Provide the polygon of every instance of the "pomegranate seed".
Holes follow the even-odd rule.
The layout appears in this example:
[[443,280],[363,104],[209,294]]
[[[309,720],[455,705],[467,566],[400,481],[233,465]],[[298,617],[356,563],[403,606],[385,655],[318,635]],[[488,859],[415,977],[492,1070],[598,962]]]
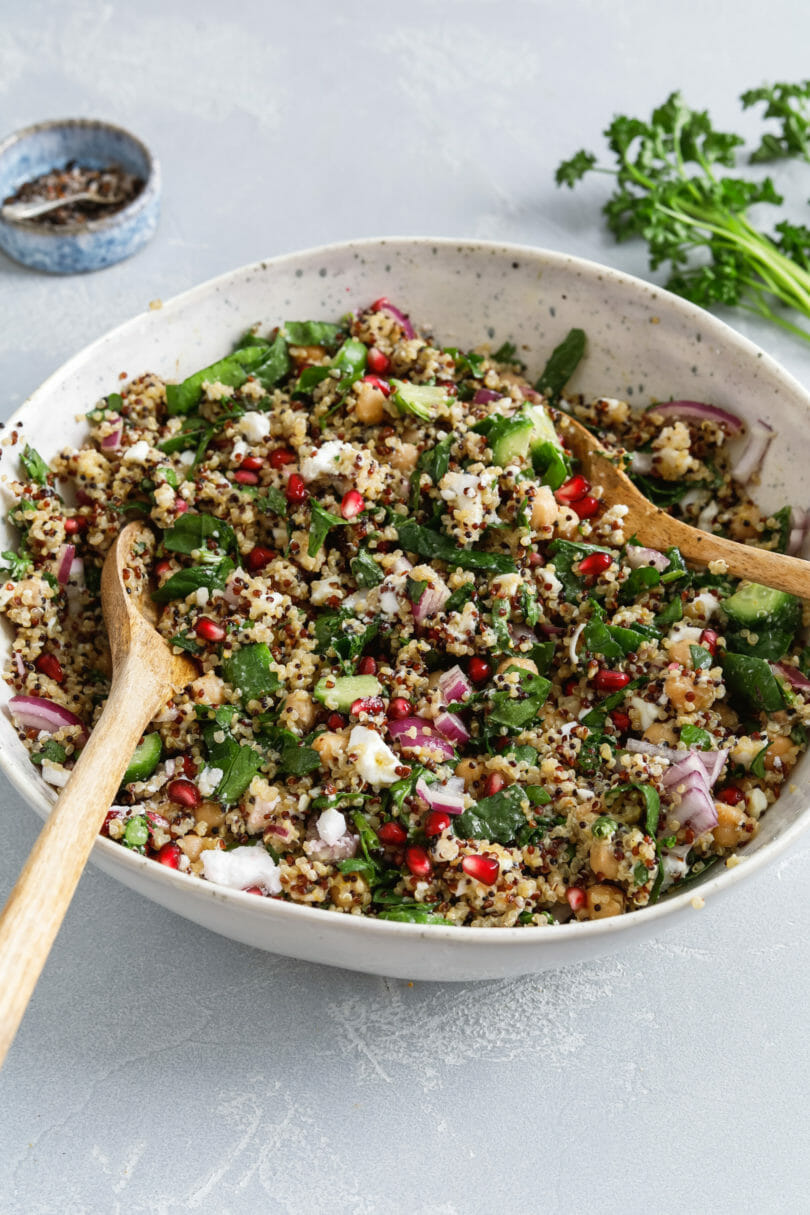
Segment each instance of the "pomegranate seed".
[[371,696],[373,697],[359,698],[352,703],[350,710],[351,716],[358,716],[362,713],[373,714],[380,712],[384,709],[384,702],[382,698],[378,696]]
[[607,570],[612,562],[612,558],[609,553],[598,552],[594,552],[585,557],[577,566],[577,572],[586,576],[595,576]]
[[269,464],[274,469],[279,469],[291,463],[295,462],[296,458],[295,454],[287,448],[278,448],[271,452],[269,456]]
[[236,482],[247,485],[257,485],[259,480],[258,476],[255,472],[239,469],[233,475]]
[[491,665],[480,657],[475,656],[470,659],[468,666],[468,673],[471,680],[475,683],[481,683],[487,680],[491,676],[492,670]]
[[258,471],[263,467],[264,463],[263,458],[256,456],[248,456],[243,459],[240,464],[240,469],[251,471]]
[[291,474],[288,479],[285,492],[287,499],[290,503],[296,504],[304,502],[308,495],[306,487],[302,477],[298,474]]
[[188,509],[188,504],[183,498],[177,498],[174,507],[176,516],[183,515]]
[[528,553],[528,564],[532,567],[540,566],[544,562],[542,557],[539,553],[533,552]]
[[424,848],[416,846],[411,846],[406,849],[405,854],[405,863],[412,874],[416,877],[428,877],[432,872],[432,864],[429,856],[427,852]]
[[368,366],[372,372],[382,375],[388,371],[390,364],[389,358],[381,351],[373,347],[368,351],[367,360]]
[[484,793],[487,797],[492,796],[500,792],[505,787],[505,781],[503,776],[499,773],[491,773],[487,778],[484,787]]
[[195,777],[197,772],[197,766],[194,761],[190,756],[184,756],[181,761],[181,765],[184,773],[187,778],[191,779]]
[[195,632],[198,637],[211,642],[220,642],[226,637],[226,631],[224,627],[208,617],[201,617],[195,625]]
[[576,911],[584,906],[586,899],[585,891],[581,887],[573,886],[566,889],[566,898],[572,910]]
[[744,800],[744,793],[736,786],[731,785],[723,788],[717,794],[717,799],[728,805],[736,805]]
[[411,706],[410,701],[403,697],[396,697],[390,701],[387,715],[390,720],[402,720],[410,714],[411,710]]
[[64,681],[65,676],[61,665],[55,656],[46,653],[39,656],[35,662],[35,666],[36,670],[60,684]]
[[193,808],[200,804],[201,798],[199,791],[190,781],[181,778],[170,781],[166,788],[166,792],[171,800],[178,804],[189,808]]
[[450,815],[443,811],[433,810],[427,817],[425,821],[425,834],[430,837],[439,835],[450,826],[451,820]]
[[255,572],[261,569],[275,558],[275,552],[264,546],[257,545],[248,553],[245,559],[245,564],[250,572]]
[[714,630],[708,629],[704,629],[700,636],[700,644],[706,648],[713,657],[715,655],[719,639],[718,635]]
[[361,659],[357,666],[357,672],[362,675],[376,675],[377,669],[377,662],[373,657],[369,656]]
[[375,375],[367,375],[363,377],[363,382],[367,383],[382,393],[386,397],[390,396],[391,392],[391,387],[389,383]]
[[380,297],[371,304],[371,311],[376,312],[389,306],[390,302],[387,297]]
[[594,682],[596,687],[599,691],[610,692],[618,691],[627,686],[631,679],[630,675],[623,672],[601,669],[596,674]]
[[88,525],[88,520],[82,516],[65,517],[64,524],[64,529],[67,534],[74,534],[85,529]]
[[341,714],[334,712],[327,717],[327,726],[330,731],[337,731],[343,728],[346,723],[345,719]]
[[172,869],[177,869],[179,866],[181,851],[178,844],[172,842],[164,845],[157,854],[156,859],[165,866]]
[[383,824],[379,829],[377,833],[378,837],[383,844],[387,846],[396,847],[401,846],[407,839],[407,834],[403,827],[395,821],[391,821]]
[[265,891],[261,887],[257,886],[253,886],[244,889],[244,893],[249,893],[254,895],[263,896],[265,895]]
[[629,715],[625,712],[620,710],[614,710],[609,714],[616,728],[621,732],[625,732],[629,730],[631,724]]
[[497,881],[500,871],[499,862],[495,859],[487,856],[477,855],[464,856],[462,863],[462,869],[469,876],[486,885],[494,885]]
[[352,519],[365,509],[365,503],[363,498],[358,491],[353,489],[348,491],[343,497],[341,503],[341,513],[344,519]]
[[591,488],[590,482],[581,474],[577,474],[562,484],[555,492],[555,497],[558,503],[567,504],[572,504],[585,496]]
[[155,574],[159,577],[161,577],[169,572],[171,568],[171,559],[162,559],[155,564]]
[[566,696],[575,696],[578,692],[578,681],[574,679],[568,679],[564,685],[564,692]]
[[586,496],[573,503],[572,508],[581,520],[591,518],[597,514],[601,507],[600,501],[592,496]]

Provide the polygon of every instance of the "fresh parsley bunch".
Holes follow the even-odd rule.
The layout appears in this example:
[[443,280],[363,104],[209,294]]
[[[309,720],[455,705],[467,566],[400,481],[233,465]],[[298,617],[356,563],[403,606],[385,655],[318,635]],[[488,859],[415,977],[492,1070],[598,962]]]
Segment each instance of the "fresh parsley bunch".
[[[613,169],[599,166],[595,155],[583,149],[557,167],[556,184],[572,187],[590,170],[614,174],[617,186],[604,208],[608,226],[618,241],[641,236],[648,244],[651,269],[669,262],[671,273],[666,287],[703,306],[720,304],[752,311],[810,342],[810,330],[794,322],[782,312],[781,305],[810,317],[810,227],[781,220],[770,235],[759,230],[748,217],[749,208],[761,202],[779,206],[784,201],[769,176],[756,181],[722,172],[736,167],[737,151],[745,142],[740,135],[715,130],[707,112],[690,109],[677,91],[653,112],[649,122],[618,115],[604,133],[617,164]],[[810,80],[793,84],[781,83],[749,90],[740,97],[744,109],[763,104],[763,118],[776,120],[776,130],[767,130],[748,159],[756,164],[785,159],[810,160]]]

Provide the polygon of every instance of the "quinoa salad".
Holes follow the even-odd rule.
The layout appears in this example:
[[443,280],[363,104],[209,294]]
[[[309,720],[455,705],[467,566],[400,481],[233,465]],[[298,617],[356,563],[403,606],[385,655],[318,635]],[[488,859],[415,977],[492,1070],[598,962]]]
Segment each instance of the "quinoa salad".
[[20,544],[3,555],[0,607],[14,631],[5,677],[13,692],[8,710],[33,762],[55,791],[62,787],[108,696],[111,667],[99,597],[104,556],[127,521],[145,519],[154,538],[137,557],[151,582],[161,636],[194,664],[193,680],[175,694],[145,731],[102,830],[112,841],[196,880],[335,912],[426,924],[542,927],[633,912],[699,877],[715,864],[734,865],[806,747],[810,708],[805,607],[791,595],[730,578],[723,563],[688,567],[676,549],[658,553],[625,532],[626,509],[584,478],[557,433],[560,409],[573,414],[612,448],[648,497],[698,527],[744,542],[795,553],[803,546],[806,517],[790,507],[765,515],[750,497],[772,432],[709,404],[675,400],[634,411],[622,400],[565,395],[565,387],[585,349],[585,335],[574,329],[530,381],[523,362],[539,352],[443,347],[385,298],[352,315],[252,329],[219,361],[176,384],[149,373],[122,384],[89,410],[87,441],[47,462],[13,430],[4,441],[5,486]]

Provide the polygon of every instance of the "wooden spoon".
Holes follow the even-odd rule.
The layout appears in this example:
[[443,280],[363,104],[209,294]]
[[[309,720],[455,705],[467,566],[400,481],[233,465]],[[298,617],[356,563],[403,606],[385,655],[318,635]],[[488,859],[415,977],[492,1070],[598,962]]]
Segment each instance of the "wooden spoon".
[[66,912],[90,852],[143,731],[173,691],[183,687],[196,675],[192,662],[184,656],[177,658],[149,620],[157,619],[146,581],[138,582],[131,567],[132,546],[152,537],[143,522],[126,526],[106,556],[101,579],[101,601],[112,654],[112,684],[105,708],[38,838],[0,918],[0,1066],[4,1060]]
[[703,565],[722,559],[732,575],[787,592],[810,600],[810,562],[715,536],[673,518],[646,498],[615,462],[615,458],[585,426],[569,415],[561,415],[556,425],[568,447],[581,463],[583,473],[591,482],[602,486],[607,502],[624,504],[629,508],[624,520],[624,531],[627,536],[635,535],[644,546],[660,550],[676,545],[685,559]]

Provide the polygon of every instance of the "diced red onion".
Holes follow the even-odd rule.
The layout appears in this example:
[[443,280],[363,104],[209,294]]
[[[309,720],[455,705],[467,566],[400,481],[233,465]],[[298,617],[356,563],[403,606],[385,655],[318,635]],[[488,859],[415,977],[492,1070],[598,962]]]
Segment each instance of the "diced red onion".
[[122,435],[122,426],[120,426],[101,439],[100,445],[103,450],[108,451],[118,450],[120,448]]
[[[415,793],[434,810],[443,811],[452,815],[460,815],[464,809],[464,793],[450,785],[455,783],[456,778],[442,784],[428,784],[421,776],[415,785]],[[463,782],[459,782],[463,786]]]
[[742,419],[719,407],[704,403],[685,400],[677,400],[654,405],[649,407],[647,412],[658,414],[664,417],[673,417],[693,421],[711,421],[721,426],[731,435],[739,434],[742,429]]
[[437,715],[434,723],[438,731],[446,738],[455,743],[462,744],[466,743],[470,737],[470,733],[465,724],[456,714],[449,712],[442,712]]
[[660,572],[667,568],[670,562],[664,554],[657,550],[636,545],[628,545],[625,556],[628,565],[633,569],[644,567],[651,567]]
[[676,763],[683,759],[687,753],[685,750],[677,750],[661,744],[654,744],[642,739],[628,738],[626,745],[626,750],[632,753],[648,755],[666,759],[672,763]]
[[[705,751],[694,749],[675,749],[659,744],[653,744],[642,739],[627,739],[626,748],[630,753],[646,754],[666,759],[673,765],[679,765],[691,757],[698,761],[703,768],[706,780],[710,787],[715,784],[723,768],[728,752],[727,750],[713,751]],[[670,768],[662,780],[665,786],[671,783],[674,768]],[[690,770],[696,770],[693,763],[690,763]]]
[[673,764],[663,775],[662,782],[665,788],[685,782],[690,777],[697,776],[701,783],[705,783],[707,778],[705,765],[701,763],[696,751],[688,751],[684,756]]
[[450,590],[441,578],[434,573],[413,609],[414,622],[421,623],[430,619],[442,610],[450,595]]
[[810,680],[796,667],[784,662],[779,662],[771,665],[774,672],[781,676],[795,689],[805,694],[810,690]]
[[751,426],[747,444],[740,457],[731,470],[733,478],[742,484],[746,484],[760,471],[769,447],[775,436],[773,428],[767,423],[760,419]]
[[[313,841],[306,849],[307,855],[312,859],[326,864],[348,859],[356,855],[360,837],[350,832],[346,832],[333,844],[327,844],[316,835],[312,837]],[[277,828],[275,833],[279,834]]]
[[697,752],[698,756],[706,769],[707,778],[710,788],[714,786],[719,778],[725,764],[728,753],[727,749],[716,751],[703,751]]
[[678,822],[684,827],[690,827],[698,836],[716,826],[718,821],[717,810],[709,788],[709,782],[705,765],[700,761],[700,752],[690,751],[685,758],[669,769],[663,778],[663,785],[672,792],[678,791],[681,800],[675,810]]
[[417,716],[412,716],[396,721],[388,720],[388,732],[398,743],[402,752],[415,751],[423,749],[433,753],[442,759],[454,758],[455,752],[453,745],[436,731],[430,722]]
[[24,661],[19,651],[15,650],[13,652],[13,657],[18,676],[22,679],[25,679],[26,671]]
[[503,398],[504,394],[496,391],[484,388],[479,388],[474,395],[472,399],[472,404],[483,404],[492,402]]
[[84,725],[78,717],[65,707],[43,697],[24,695],[18,695],[9,699],[9,708],[16,721],[24,727],[33,728],[51,734],[67,726],[79,726],[86,733]]
[[58,552],[56,560],[56,579],[62,587],[67,583],[70,575],[72,565],[75,555],[75,546],[72,544],[63,544]]
[[543,403],[545,399],[541,394],[529,386],[524,385],[519,387],[523,399],[535,403]]
[[547,622],[540,622],[538,626],[541,632],[548,637],[557,637],[561,635],[565,632],[565,629]]
[[392,304],[387,299],[383,299],[379,303],[375,311],[383,311],[389,314],[393,319],[399,323],[407,339],[413,339],[415,336],[415,332],[409,318],[399,309]]
[[460,666],[456,665],[448,671],[441,673],[438,682],[438,687],[443,705],[461,703],[472,694],[472,686],[468,678]]
[[791,513],[791,528],[786,551],[788,555],[795,556],[801,553],[810,523],[810,513],[803,509],[793,507]]

